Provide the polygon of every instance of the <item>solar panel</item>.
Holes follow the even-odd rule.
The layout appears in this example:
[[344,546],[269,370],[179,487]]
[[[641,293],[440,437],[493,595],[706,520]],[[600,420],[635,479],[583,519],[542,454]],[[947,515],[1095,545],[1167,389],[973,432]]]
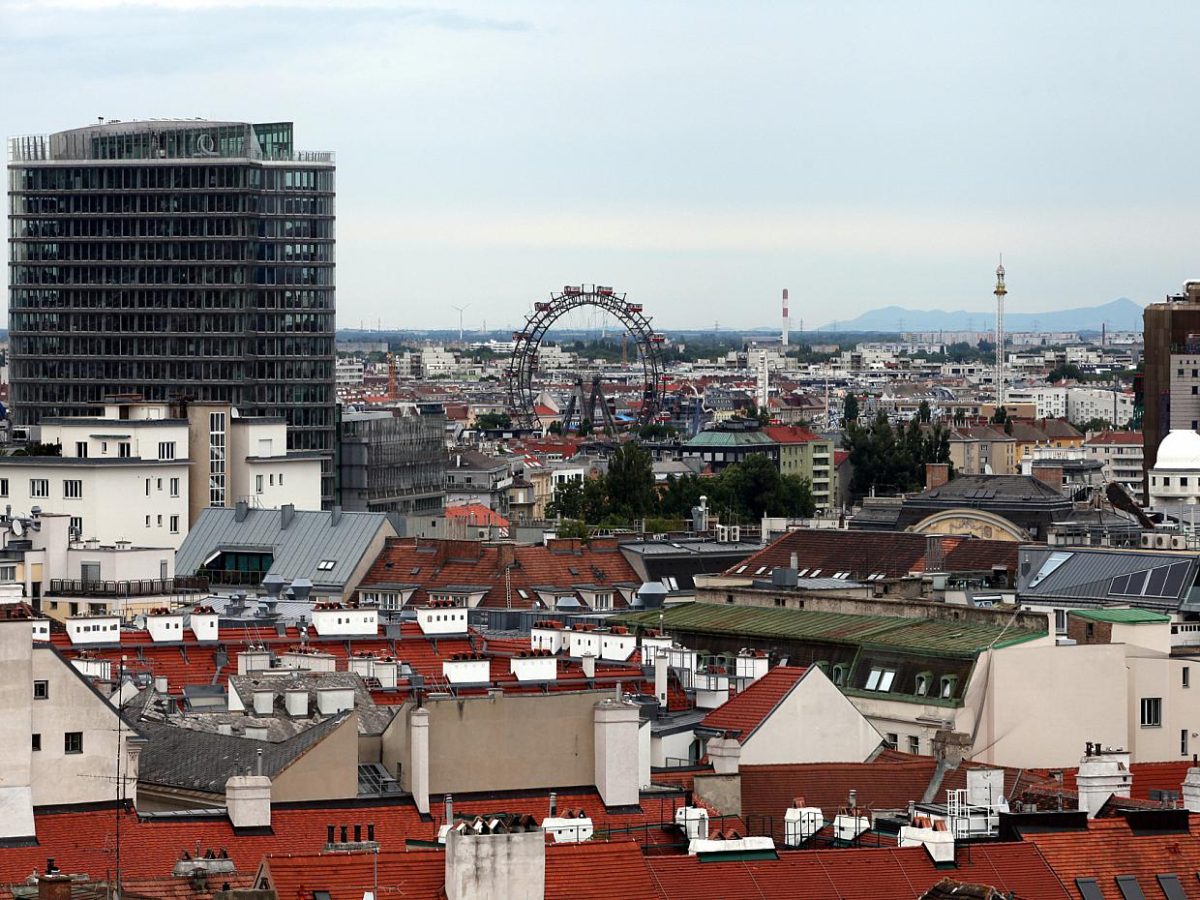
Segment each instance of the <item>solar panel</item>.
[[1104,900],[1104,896],[1094,878],[1076,878],[1076,885],[1083,900]]
[[1136,876],[1132,875],[1117,875],[1116,882],[1124,900],[1146,900],[1145,895],[1141,888]]
[[1166,873],[1168,874],[1158,874],[1156,877],[1159,885],[1167,900],[1186,900],[1186,895],[1179,879],[1175,874]]

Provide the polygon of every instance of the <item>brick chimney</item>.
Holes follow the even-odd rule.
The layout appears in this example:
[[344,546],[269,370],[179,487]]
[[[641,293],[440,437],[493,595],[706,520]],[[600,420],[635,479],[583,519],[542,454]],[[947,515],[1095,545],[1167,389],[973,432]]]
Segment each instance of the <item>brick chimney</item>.
[[38,900],[71,900],[72,892],[72,879],[69,875],[47,874],[37,878],[37,892]]
[[1062,466],[1044,466],[1034,465],[1032,468],[1033,477],[1060,492],[1063,490],[1063,479],[1064,471]]
[[926,489],[931,489],[939,487],[947,483],[950,479],[950,464],[945,462],[940,463],[926,463]]

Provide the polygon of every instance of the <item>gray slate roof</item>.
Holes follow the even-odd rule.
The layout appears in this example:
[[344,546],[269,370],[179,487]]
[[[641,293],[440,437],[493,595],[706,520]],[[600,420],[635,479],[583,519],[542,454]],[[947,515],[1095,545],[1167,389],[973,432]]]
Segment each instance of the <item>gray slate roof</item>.
[[256,770],[258,749],[263,750],[263,774],[273,778],[309,749],[334,731],[350,713],[344,713],[319,724],[286,741],[278,743],[190,730],[143,717],[138,723],[138,729],[149,740],[140,757],[139,780],[153,784],[223,794],[228,777]]
[[[268,574],[278,574],[288,582],[298,578],[308,578],[314,586],[339,588],[344,586],[381,528],[388,536],[396,534],[384,513],[343,512],[336,526],[330,511],[294,511],[294,517],[286,529],[281,527],[281,510],[249,509],[241,522],[237,521],[237,508],[205,508],[176,553],[176,573],[194,574],[214,552],[221,551],[271,551],[274,559]],[[322,560],[333,560],[336,564],[331,571],[318,571],[317,566]]]
[[[1046,599],[1065,601],[1064,605],[1090,606],[1105,603],[1166,610],[1180,609],[1187,602],[1196,578],[1197,559],[1194,554],[1066,546],[1062,547],[1022,547],[1019,552],[1018,592],[1022,600],[1036,601]],[[1113,582],[1126,574],[1179,567],[1180,571],[1164,572],[1152,582],[1147,577],[1143,588],[1130,588],[1127,582]]]

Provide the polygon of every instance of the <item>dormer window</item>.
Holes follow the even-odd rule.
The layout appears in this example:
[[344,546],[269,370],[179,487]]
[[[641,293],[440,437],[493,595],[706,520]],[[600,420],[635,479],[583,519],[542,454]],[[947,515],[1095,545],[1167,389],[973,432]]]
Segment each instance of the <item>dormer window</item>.
[[933,679],[932,673],[926,672],[922,672],[917,675],[915,681],[915,687],[914,691],[915,695],[923,697],[928,695]]
[[955,692],[958,680],[956,676],[942,676],[940,683],[940,697],[943,699],[952,699]]

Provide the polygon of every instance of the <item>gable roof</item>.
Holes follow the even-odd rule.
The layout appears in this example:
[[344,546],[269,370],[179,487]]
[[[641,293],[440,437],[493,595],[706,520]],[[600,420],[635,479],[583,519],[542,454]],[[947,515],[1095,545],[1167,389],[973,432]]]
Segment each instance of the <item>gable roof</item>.
[[730,576],[745,575],[765,566],[769,569],[790,566],[791,555],[795,553],[799,569],[819,569],[825,574],[847,570],[852,578],[861,580],[878,573],[894,578],[926,570],[930,547],[939,548],[944,558],[936,565],[937,571],[991,571],[994,566],[1002,566],[1011,571],[1016,569],[1018,544],[1008,541],[992,541],[964,536],[931,537],[923,534],[900,532],[847,531],[831,529],[797,529],[788,532],[754,555],[724,573]]
[[1078,879],[1094,879],[1102,897],[1120,900],[1131,895],[1122,893],[1116,882],[1117,876],[1134,876],[1147,896],[1161,896],[1158,875],[1174,875],[1183,887],[1185,897],[1197,897],[1197,873],[1200,869],[1200,816],[1189,814],[1187,831],[1135,829],[1125,817],[1088,819],[1086,830],[1066,830],[1054,832],[1031,832],[1022,834],[1024,841],[1033,844],[1066,884],[1075,885]]
[[390,538],[360,584],[361,589],[381,589],[401,585],[414,590],[409,604],[425,602],[431,591],[444,592],[451,586],[473,585],[484,592],[480,607],[531,608],[538,599],[538,589],[571,592],[601,588],[613,589],[613,604],[624,604],[616,586],[636,587],[642,581],[614,542],[585,545],[577,540],[554,540],[546,546],[526,546],[465,541],[442,541],[406,538]]
[[[210,507],[204,510],[185,538],[176,555],[176,571],[180,574],[194,575],[217,551],[270,552],[274,560],[267,574],[277,574],[289,582],[297,578],[307,578],[317,587],[342,587],[348,581],[372,542],[379,534],[394,535],[395,531],[384,513],[342,512],[339,519],[333,512],[296,510],[287,528],[282,527],[283,511],[275,509],[246,509]],[[334,561],[334,567],[326,572],[317,568],[322,561]]]
[[[702,861],[696,856],[653,856],[646,859],[663,900],[706,900],[714,896],[752,900],[803,896],[807,900],[877,900],[881,898],[916,897],[939,882],[946,873],[937,867],[923,847],[804,851],[780,854],[779,858],[741,861]],[[957,855],[956,878],[987,884],[1016,897],[1052,900],[1071,896],[1035,847],[1014,843],[1002,844],[977,844]]]
[[806,667],[776,666],[724,704],[706,715],[701,723],[703,727],[735,733],[740,743],[744,743],[753,734],[792,691],[808,671]]

